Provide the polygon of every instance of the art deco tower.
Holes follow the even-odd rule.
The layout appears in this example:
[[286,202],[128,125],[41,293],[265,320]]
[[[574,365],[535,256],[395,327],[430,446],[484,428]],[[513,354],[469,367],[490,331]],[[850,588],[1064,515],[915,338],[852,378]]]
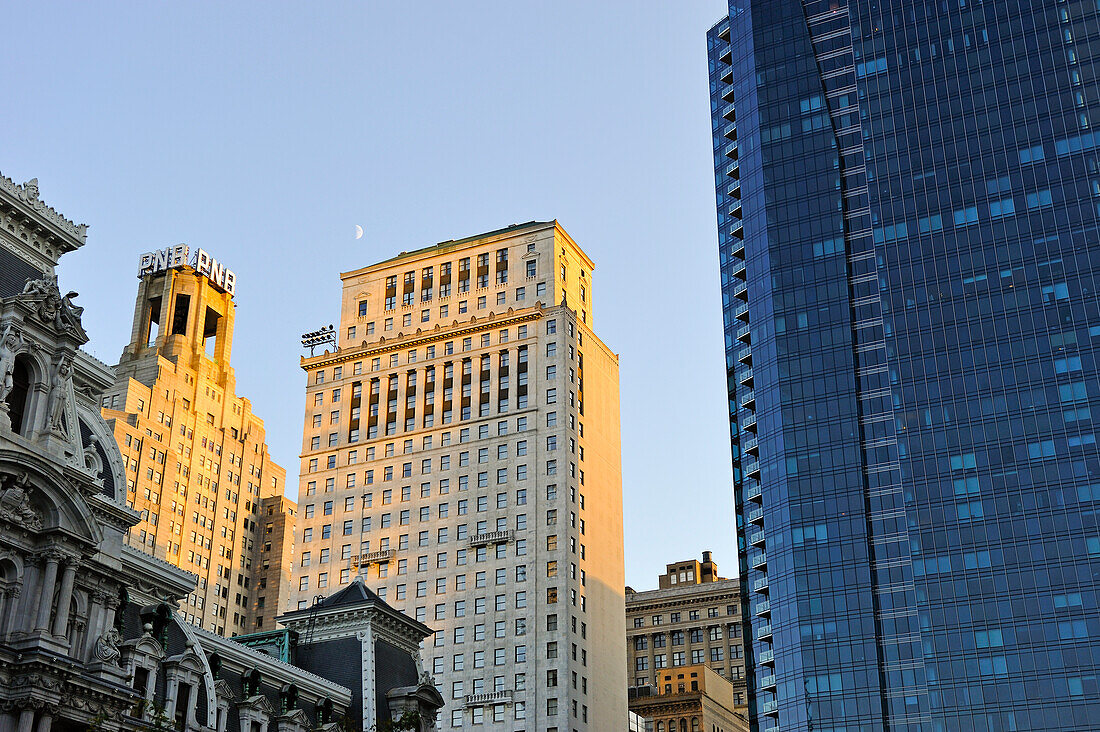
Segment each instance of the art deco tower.
[[853,0],[730,0],[729,14],[708,33],[715,173],[736,499],[753,723],[760,730],[1094,730],[1100,717],[1100,619],[1096,591],[1100,570],[1100,459],[1097,452],[1100,241],[1100,96],[1097,4],[1080,0],[1009,3],[957,0],[935,3]]
[[624,578],[617,357],[596,337],[592,323],[592,262],[556,222],[533,222],[411,252],[343,275],[340,348],[302,360],[307,380],[295,574],[298,607],[305,608],[360,575],[387,602],[438,631],[423,650],[427,665],[446,697],[442,729],[478,724],[480,729],[609,730],[624,727],[626,717]]
[[236,394],[236,380],[230,363],[235,306],[231,290],[236,284],[200,250],[194,260],[178,248],[143,259],[131,339],[116,367],[116,382],[103,396],[103,414],[112,427],[127,466],[127,503],[142,512],[143,521],[130,530],[128,542],[199,576],[198,588],[179,608],[187,620],[213,632],[230,635],[272,628],[274,616],[288,609],[283,591],[293,543],[291,530],[282,531],[295,506],[284,498],[285,472],[269,455],[262,420],[253,414],[250,401]]

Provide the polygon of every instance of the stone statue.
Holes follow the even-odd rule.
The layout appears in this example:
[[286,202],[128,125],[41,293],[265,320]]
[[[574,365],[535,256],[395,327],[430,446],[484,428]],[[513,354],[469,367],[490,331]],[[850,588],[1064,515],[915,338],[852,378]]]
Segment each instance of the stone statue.
[[104,634],[98,637],[95,643],[94,653],[96,658],[102,662],[118,664],[121,654],[118,646],[122,640],[121,636],[118,630],[114,628],[109,628]]
[[27,281],[22,292],[16,297],[31,304],[39,319],[62,331],[71,331],[84,336],[80,320],[83,308],[76,306],[72,300],[79,295],[75,292],[69,292],[63,298],[60,292],[56,275],[44,274],[42,278]]
[[29,492],[29,476],[24,472],[18,478],[11,474],[0,475],[0,516],[34,529],[39,529],[42,525],[41,518],[31,504]]
[[0,403],[6,400],[13,387],[13,374],[15,363],[16,353],[22,342],[22,334],[16,330],[14,324],[9,324],[0,337]]
[[[21,294],[32,298],[42,297],[46,296],[49,292],[51,280],[48,274],[43,273],[43,278],[32,280],[27,280]],[[54,276],[53,280],[56,280],[56,276]]]
[[81,318],[84,308],[75,305],[73,301],[79,294],[74,291],[69,291],[61,300],[61,306],[59,314],[60,322],[64,324],[64,327],[73,328],[81,328]]
[[48,427],[53,430],[64,432],[64,416],[67,398],[67,386],[70,378],[72,369],[70,359],[66,356],[62,356],[58,361],[51,378],[47,410],[49,422]]

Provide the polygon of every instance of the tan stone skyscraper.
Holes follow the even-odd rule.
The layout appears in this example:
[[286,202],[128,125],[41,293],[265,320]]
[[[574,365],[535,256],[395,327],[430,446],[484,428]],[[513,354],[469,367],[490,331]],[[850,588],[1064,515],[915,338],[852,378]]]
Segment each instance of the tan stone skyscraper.
[[114,432],[127,467],[127,502],[142,513],[142,522],[130,530],[128,542],[199,576],[198,588],[181,603],[180,610],[188,621],[214,632],[229,636],[274,627],[273,617],[287,609],[280,583],[291,555],[294,504],[284,499],[285,469],[272,462],[265,440],[263,421],[252,413],[250,401],[235,394],[236,382],[230,359],[233,332],[235,276],[199,249],[192,259],[183,246],[143,256],[131,338],[116,368],[116,383],[103,394],[103,413]]
[[425,662],[447,700],[440,728],[553,731],[622,729],[627,720],[621,468],[617,358],[592,331],[591,282],[593,263],[556,222],[532,222],[411,252],[344,274],[338,350],[302,359],[307,381],[294,588],[298,607],[308,607],[317,595],[330,594],[359,573],[384,600],[438,631],[424,649]]

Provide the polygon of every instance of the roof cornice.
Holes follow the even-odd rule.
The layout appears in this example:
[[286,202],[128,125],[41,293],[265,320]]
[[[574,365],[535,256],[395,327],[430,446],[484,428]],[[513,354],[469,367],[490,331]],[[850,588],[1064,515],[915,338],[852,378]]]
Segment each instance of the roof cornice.
[[[87,225],[74,223],[39,198],[38,179],[34,178],[22,184],[18,184],[0,173],[0,207],[6,214],[5,225],[10,214],[16,214],[24,224],[18,232],[13,231],[9,223],[9,233],[15,233],[24,244],[32,248],[36,257],[48,260],[55,265],[60,255],[83,246],[86,240]],[[40,239],[46,240],[40,244]]]
[[358,359],[363,359],[397,350],[401,350],[455,338],[482,331],[488,326],[495,328],[540,319],[553,309],[537,301],[534,306],[517,311],[511,309],[499,317],[493,312],[481,319],[475,318],[461,322],[455,321],[452,326],[446,327],[438,325],[429,332],[418,331],[410,336],[400,332],[391,340],[382,339],[375,343],[354,348],[340,349],[311,357],[301,357],[300,365],[303,370],[307,370],[339,364]]

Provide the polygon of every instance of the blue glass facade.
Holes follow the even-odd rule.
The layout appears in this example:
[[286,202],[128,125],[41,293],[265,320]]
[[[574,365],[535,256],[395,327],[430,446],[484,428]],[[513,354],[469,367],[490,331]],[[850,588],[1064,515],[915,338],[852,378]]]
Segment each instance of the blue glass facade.
[[1100,728],[1100,519],[1100,468],[1093,419],[1100,416],[1100,289],[1100,19],[1097,0],[888,2],[829,0],[730,0],[729,15],[708,32],[718,223],[736,502],[752,723],[757,730],[1083,730]]

